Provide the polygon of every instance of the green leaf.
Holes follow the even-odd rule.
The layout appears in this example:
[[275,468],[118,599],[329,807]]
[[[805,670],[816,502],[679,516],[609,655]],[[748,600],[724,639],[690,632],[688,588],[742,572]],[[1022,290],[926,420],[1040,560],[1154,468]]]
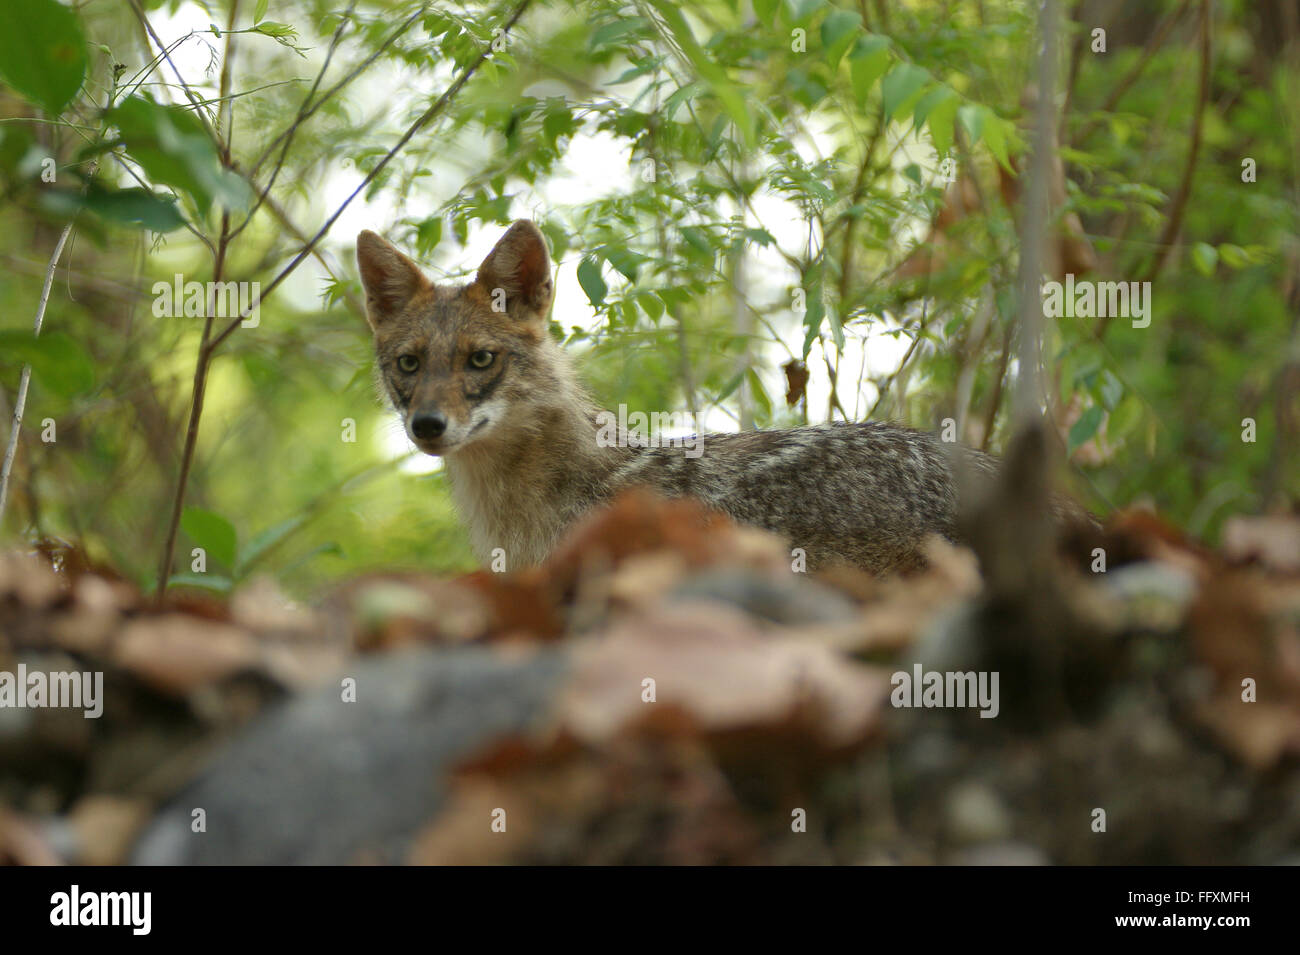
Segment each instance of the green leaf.
[[437,247],[441,240],[443,225],[443,219],[441,215],[434,215],[421,221],[417,226],[416,246],[418,254],[423,257],[428,257]]
[[286,45],[291,45],[290,41],[298,38],[298,32],[292,25],[277,21],[263,21],[255,25],[255,32],[274,38]]
[[926,119],[932,142],[940,158],[946,156],[952,148],[954,136],[953,132],[955,118],[960,101],[958,97],[954,96],[942,100],[932,107]]
[[233,172],[222,167],[212,142],[193,113],[180,107],[165,106],[140,97],[130,97],[111,112],[110,121],[116,126],[131,158],[137,162],[154,182],[172,186],[188,194],[202,214],[206,214],[215,200],[228,209],[243,208],[252,195],[247,185]]
[[971,148],[980,141],[983,133],[986,111],[978,105],[968,103],[960,106],[957,112],[957,118],[967,135]]
[[594,50],[604,46],[615,46],[624,47],[628,45],[627,38],[643,31],[648,22],[644,17],[622,17],[602,24],[593,31],[589,39],[588,48]]
[[755,368],[751,367],[746,370],[745,376],[750,388],[750,392],[756,404],[760,421],[770,421],[772,413],[772,403]]
[[544,136],[552,145],[562,136],[571,136],[576,130],[578,125],[571,110],[567,107],[559,103],[548,103],[542,126]]
[[798,24],[808,19],[818,10],[827,4],[827,0],[787,0],[787,9],[793,23]]
[[268,528],[252,538],[240,552],[238,558],[238,576],[243,576],[252,565],[261,558],[264,554],[302,526],[307,520],[306,515],[297,515]]
[[107,189],[92,185],[84,198],[84,207],[109,223],[144,228],[159,233],[167,233],[183,226],[185,221],[178,208],[174,197],[156,194],[140,187],[118,190]]
[[697,82],[691,82],[679,88],[667,97],[661,107],[664,119],[668,121],[672,120],[677,110],[684,103],[695,98],[704,90],[704,85]]
[[663,301],[651,291],[643,291],[636,296],[637,303],[652,321],[658,321],[664,313],[665,309]]
[[913,122],[916,127],[921,127],[934,109],[943,103],[950,100],[956,100],[958,94],[945,84],[938,84],[918,100],[914,108],[913,117]]
[[618,271],[631,282],[636,280],[640,265],[649,260],[646,256],[628,249],[622,246],[608,246],[603,249],[603,257]]
[[212,574],[181,573],[172,575],[168,581],[168,587],[179,586],[187,586],[210,590],[220,593],[229,593],[234,585],[232,581],[228,576]]
[[53,0],[5,0],[4,23],[0,30],[0,79],[26,98],[38,105],[52,118],[58,116],[79,92],[85,76],[87,58],[84,37],[77,16],[67,7]]
[[844,54],[852,43],[861,24],[861,17],[858,13],[843,9],[835,9],[830,12],[821,23],[820,32],[822,45],[826,62],[832,71],[835,70]]
[[1250,259],[1245,249],[1234,244],[1221,244],[1218,248],[1219,256],[1228,267],[1235,269],[1240,269],[1250,265]]
[[1107,426],[1108,437],[1113,440],[1125,437],[1133,428],[1140,419],[1143,407],[1140,399],[1135,394],[1128,394],[1120,402],[1110,416]]
[[1008,171],[1012,171],[1007,151],[1006,132],[1009,122],[1000,118],[986,107],[980,106],[984,116],[983,129],[984,142],[997,161]]
[[745,94],[729,77],[725,70],[715,62],[696,40],[680,8],[668,0],[650,0],[695,71],[717,100],[740,134],[741,140],[746,147],[753,148],[756,144],[756,132],[754,120]]
[[885,76],[882,82],[882,92],[885,115],[887,119],[892,119],[897,111],[930,79],[930,74],[924,69],[911,63],[900,63]]
[[845,347],[845,338],[842,323],[836,307],[825,307],[826,316],[829,321],[832,339],[837,349],[842,353]]
[[1098,391],[1103,407],[1108,411],[1114,411],[1123,396],[1124,387],[1121,381],[1108,369],[1103,369],[1099,377],[1099,384]]
[[883,75],[890,62],[889,50],[890,42],[887,37],[872,34],[859,38],[850,55],[850,76],[855,100],[860,108],[865,106],[869,94],[876,81]]
[[613,80],[604,85],[610,86],[620,85],[654,70],[661,62],[661,58],[654,57],[649,59],[638,65],[630,67]]
[[269,4],[269,0],[257,0],[254,10],[253,20],[254,24],[260,23],[266,15]]
[[30,331],[16,330],[0,331],[0,355],[19,363],[31,365],[36,379],[53,393],[65,398],[87,393],[93,388],[95,380],[95,367],[93,359],[80,343],[63,332],[48,332],[36,338]]
[[821,298],[822,292],[819,283],[807,292],[806,310],[803,320],[806,330],[802,357],[806,359],[811,349],[812,344],[816,339],[821,330],[822,322],[825,316],[825,305]]
[[1078,448],[1091,439],[1097,432],[1104,415],[1104,409],[1099,405],[1091,405],[1071,427],[1068,436],[1068,453],[1072,454]]
[[1215,272],[1219,256],[1218,250],[1213,246],[1204,242],[1198,242],[1191,247],[1191,260],[1197,271],[1206,276],[1211,276]]
[[780,4],[780,0],[753,0],[753,6],[754,12],[760,23],[770,26],[774,26],[777,10]]
[[203,548],[208,555],[227,567],[234,567],[237,553],[237,536],[234,526],[223,517],[213,512],[197,508],[186,508],[181,518],[181,527],[196,545]]
[[820,331],[819,327],[812,325],[807,325],[805,331],[805,336],[802,348],[802,358],[806,361],[811,351],[812,345],[816,340]]
[[84,195],[80,190],[66,189],[47,190],[40,195],[39,202],[43,209],[57,217],[71,219],[83,211],[89,211],[110,224],[147,229],[159,233],[169,232],[184,225],[184,219],[173,196],[157,194],[138,187],[117,190],[93,182]]
[[580,262],[577,268],[577,277],[593,308],[600,308],[609,289],[602,276],[599,263],[593,257],[587,257]]
[[721,403],[733,394],[745,378],[745,371],[743,370],[733,376],[714,399],[716,403]]
[[293,571],[309,563],[319,556],[332,555],[345,558],[346,554],[341,545],[334,541],[330,541],[313,549],[284,568],[279,572],[283,578]]

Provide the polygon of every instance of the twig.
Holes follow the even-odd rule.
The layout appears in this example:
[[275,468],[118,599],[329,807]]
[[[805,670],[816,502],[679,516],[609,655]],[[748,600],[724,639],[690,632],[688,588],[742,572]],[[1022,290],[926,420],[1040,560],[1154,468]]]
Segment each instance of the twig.
[[161,52],[161,56],[175,75],[186,98],[194,109],[195,116],[213,141],[219,141],[209,121],[196,96],[171,58],[168,48],[161,40],[149,21],[138,0],[129,0],[132,8],[142,27]]
[[[1151,281],[1163,270],[1174,250],[1174,244],[1179,234],[1187,203],[1190,197],[1193,177],[1202,141],[1203,119],[1209,96],[1211,56],[1210,0],[1202,0],[1200,23],[1200,69],[1197,99],[1194,109],[1189,151],[1177,191],[1171,203],[1169,215],[1157,245],[1156,256],[1151,266],[1139,281]],[[1108,313],[1097,326],[1094,335],[1098,340],[1102,339],[1114,316]]]
[[[1159,23],[1146,44],[1139,58],[1124,77],[1114,87],[1099,110],[1104,113],[1111,112],[1123,96],[1144,71],[1149,62],[1168,36],[1169,32],[1188,7],[1190,0],[1184,0]],[[1077,135],[1071,137],[1071,142],[1081,142],[1101,124],[1101,120],[1093,119],[1084,125]]]
[[1173,251],[1173,245],[1181,229],[1182,220],[1191,191],[1192,181],[1202,141],[1203,120],[1209,95],[1211,53],[1210,0],[1201,0],[1200,39],[1201,64],[1197,100],[1194,108],[1190,147],[1178,190],[1172,203],[1170,215],[1160,240],[1160,248],[1155,262],[1144,279],[1148,281],[1154,278],[1163,268]]
[[[303,107],[289,126],[270,142],[252,166],[252,173],[259,171],[261,166],[285,137],[296,134],[296,129],[337,93],[351,82],[366,69],[421,16],[427,11],[429,4],[425,3],[393,32],[371,55],[366,58],[328,90],[308,108],[307,103],[315,91],[315,87],[304,102]],[[324,68],[318,78],[318,83],[324,74]],[[328,59],[324,67],[328,68]]]
[[[263,202],[268,201],[272,189],[286,161],[288,151],[299,128],[308,114],[308,109],[325,74],[328,70],[346,27],[351,21],[352,14],[356,5],[356,0],[353,2],[344,13],[331,41],[322,66],[301,104],[294,120],[286,131],[280,138],[284,140],[278,160],[269,180],[263,189],[258,190],[257,200],[247,214],[242,223],[233,230],[232,238],[239,235],[250,223]],[[251,183],[251,175],[256,173],[261,161],[260,158],[249,177]]]
[[985,417],[980,447],[980,451],[987,451],[989,446],[996,422],[996,418],[1001,406],[1005,378],[1009,362],[1012,340],[1011,327],[1009,324],[1004,333],[1002,346],[998,363],[998,370],[994,381],[993,390]]
[[[0,520],[3,518],[11,472],[21,429],[31,374],[31,367],[28,363],[23,368],[14,408],[11,429],[2,466],[0,466]],[[60,235],[47,267],[43,286],[34,321],[34,337],[39,337],[55,272],[66,242],[72,230],[72,222],[68,222]]]
[[932,315],[923,304],[923,312],[912,340],[902,359],[894,371],[884,381],[879,387],[877,397],[866,417],[869,420],[873,418],[892,388],[895,380],[902,374],[924,336],[928,324]]
[[[176,538],[178,533],[188,480],[193,461],[200,421],[204,405],[207,379],[211,363],[211,354],[207,347],[214,323],[215,309],[210,309],[205,321],[192,389],[192,399],[184,447],[169,519],[166,541],[160,563],[155,598],[161,602],[170,576]],[[218,241],[213,273],[213,283],[221,282],[229,240],[229,212],[223,212],[221,232]]]
[[[195,370],[189,419],[162,557],[160,562],[155,599],[161,603],[170,576],[177,536],[203,408],[211,356],[208,345],[215,319],[215,309],[210,296]],[[216,139],[223,166],[229,166],[233,131],[233,104],[226,98],[232,82],[231,67],[234,55],[234,35],[227,31],[219,91],[223,106],[218,114],[218,124],[225,134],[224,140]],[[212,287],[222,281],[230,235],[230,212],[223,210],[214,261]],[[229,29],[233,30],[239,3],[235,0],[230,5]]]
[[1040,12],[1038,72],[1033,150],[1022,212],[1018,285],[1019,301],[1019,379],[1016,397],[1016,412],[1019,426],[1024,427],[1040,420],[1043,397],[1041,363],[1041,354],[1044,320],[1040,288],[1044,255],[1043,250],[1047,229],[1047,199],[1055,128],[1054,107],[1058,6],[1058,0],[1044,0]]

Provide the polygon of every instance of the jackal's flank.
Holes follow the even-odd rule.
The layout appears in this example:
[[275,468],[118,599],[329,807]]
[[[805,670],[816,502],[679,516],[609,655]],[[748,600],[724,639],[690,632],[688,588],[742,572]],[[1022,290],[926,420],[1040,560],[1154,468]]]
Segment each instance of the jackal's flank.
[[740,522],[770,529],[805,551],[809,568],[844,561],[877,573],[915,566],[928,533],[953,538],[956,494],[951,462],[960,453],[980,476],[993,473],[995,460],[977,452],[943,445],[934,435],[887,424],[863,423],[705,436],[702,455],[688,457],[682,447],[638,447],[636,442],[597,441],[599,408],[585,394],[565,353],[547,332],[548,315],[553,299],[552,268],[544,237],[532,222],[515,221],[481,265],[473,282],[460,286],[433,285],[410,259],[372,231],[358,235],[357,254],[381,380],[417,448],[444,458],[457,503],[481,560],[502,547],[510,569],[543,561],[568,525],[624,488],[640,484],[670,496],[694,495]]

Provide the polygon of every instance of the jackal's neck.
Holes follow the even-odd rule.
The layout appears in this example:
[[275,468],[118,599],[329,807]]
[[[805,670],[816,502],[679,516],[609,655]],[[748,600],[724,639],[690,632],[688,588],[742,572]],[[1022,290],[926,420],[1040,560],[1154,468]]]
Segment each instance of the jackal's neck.
[[618,446],[603,447],[597,439],[599,409],[588,397],[566,367],[547,394],[514,411],[518,419],[487,438],[445,457],[456,503],[480,559],[489,563],[503,551],[508,570],[543,561],[569,524],[609,495],[611,474],[636,450]]

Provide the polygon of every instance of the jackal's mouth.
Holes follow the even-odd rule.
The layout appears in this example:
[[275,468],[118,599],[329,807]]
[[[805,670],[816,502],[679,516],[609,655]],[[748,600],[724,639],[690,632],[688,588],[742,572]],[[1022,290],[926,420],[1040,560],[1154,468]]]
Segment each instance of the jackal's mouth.
[[485,418],[471,425],[468,431],[455,427],[451,429],[453,433],[444,433],[436,437],[417,437],[407,425],[406,432],[408,439],[420,452],[433,456],[442,456],[459,450],[475,442],[482,437],[492,422],[491,418]]
[[442,438],[434,439],[415,439],[408,434],[408,438],[421,453],[433,456],[441,456],[455,449],[460,442],[448,441]]

